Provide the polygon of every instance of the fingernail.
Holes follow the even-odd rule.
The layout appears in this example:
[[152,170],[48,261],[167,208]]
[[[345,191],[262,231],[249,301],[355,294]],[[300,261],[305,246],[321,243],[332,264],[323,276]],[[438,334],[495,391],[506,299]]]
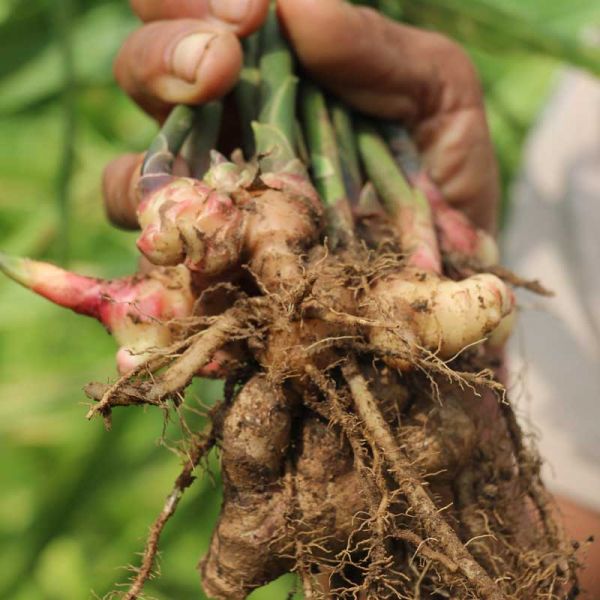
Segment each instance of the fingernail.
[[210,0],[210,8],[214,16],[222,20],[233,23],[239,23],[243,21],[248,14],[251,0]]
[[195,82],[198,70],[203,58],[210,43],[216,36],[214,33],[203,33],[199,32],[187,36],[178,42],[173,51],[171,59],[171,68],[174,75],[191,83]]

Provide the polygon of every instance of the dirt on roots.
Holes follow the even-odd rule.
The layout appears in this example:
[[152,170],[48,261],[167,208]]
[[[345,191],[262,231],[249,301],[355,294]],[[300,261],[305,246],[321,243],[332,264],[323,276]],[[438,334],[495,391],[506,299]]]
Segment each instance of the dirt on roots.
[[[210,434],[193,437],[185,468],[152,532],[142,564],[127,598],[136,598],[151,572],[159,535],[203,455],[216,443],[221,453],[224,500],[207,556],[201,562],[202,582],[208,597],[235,600],[289,571],[299,574],[305,598],[508,599],[562,599],[576,596],[576,553],[556,518],[552,500],[539,478],[540,461],[529,439],[523,435],[484,344],[471,347],[449,362],[415,344],[411,332],[373,301],[369,291],[380,277],[403,270],[403,259],[384,244],[375,249],[361,246],[333,256],[320,246],[301,259],[301,275],[296,286],[269,291],[258,283],[252,292],[227,283],[229,306],[217,316],[199,316],[172,323],[178,342],[111,386],[91,384],[86,391],[96,402],[90,413],[100,413],[109,423],[112,407],[145,403],[167,408],[178,404],[189,381],[223,349],[221,367],[228,372],[225,401],[213,413]],[[203,296],[222,292],[222,285]]]

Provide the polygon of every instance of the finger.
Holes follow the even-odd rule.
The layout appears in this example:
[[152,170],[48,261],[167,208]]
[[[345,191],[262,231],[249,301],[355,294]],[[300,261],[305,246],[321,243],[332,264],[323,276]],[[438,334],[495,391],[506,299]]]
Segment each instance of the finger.
[[484,113],[482,91],[474,68],[463,50],[455,43],[437,34],[398,24],[367,8],[354,6],[341,0],[279,0],[280,12],[288,34],[302,63],[314,77],[359,110],[384,118],[401,120],[411,128],[432,177],[450,202],[463,208],[479,226],[490,227],[498,196],[497,170]]
[[150,21],[189,18],[206,20],[212,24],[224,26],[231,29],[238,35],[245,36],[256,30],[265,19],[269,4],[268,0],[132,0],[131,4],[134,11],[143,21]]
[[242,62],[242,51],[238,40],[232,32],[211,28],[206,22],[189,19],[170,21],[159,21],[145,25],[130,35],[121,49],[115,62],[115,76],[120,86],[143,108],[155,116],[163,116],[171,104],[199,104],[222,96],[227,93],[236,82]]
[[464,212],[476,226],[489,232],[495,233],[498,201],[500,196],[500,189],[498,168],[483,107],[472,107],[449,113],[441,113],[430,118],[417,126],[414,131],[415,139],[423,154],[423,164],[432,180],[438,185],[442,194],[450,204]]
[[102,186],[105,210],[108,218],[115,225],[124,229],[135,229],[139,228],[136,212],[137,204],[136,187],[143,158],[143,154],[128,154],[119,157],[110,162],[105,168],[103,173]]
[[[141,174],[141,166],[144,159],[144,153],[139,154],[125,154],[111,161],[104,169],[102,181],[102,187],[105,211],[110,221],[115,225],[124,229],[133,230],[138,229],[137,207],[139,199],[138,192],[138,184]],[[179,156],[175,161],[173,171],[174,175],[189,176],[189,170],[184,160]]]
[[[419,90],[409,89],[409,84],[422,78],[420,65],[414,65],[415,44],[422,44],[421,33],[411,28],[393,24],[374,11],[363,8],[356,8],[340,0],[279,0],[280,13],[287,31],[302,62],[314,76],[330,87],[353,99],[358,108],[382,117],[397,118],[399,114],[404,118],[414,119],[419,113],[418,95],[423,95],[423,85]],[[427,78],[433,75],[432,70],[428,69]],[[405,94],[397,94],[400,89]]]

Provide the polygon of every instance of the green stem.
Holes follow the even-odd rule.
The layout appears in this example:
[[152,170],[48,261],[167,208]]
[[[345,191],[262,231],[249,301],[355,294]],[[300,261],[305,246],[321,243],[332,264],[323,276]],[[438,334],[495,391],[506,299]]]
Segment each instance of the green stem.
[[196,112],[194,119],[192,130],[186,142],[185,154],[188,158],[191,173],[193,177],[200,178],[207,172],[210,167],[210,151],[216,147],[221,127],[221,122],[223,111],[222,101],[213,101],[201,106]]
[[307,166],[310,162],[310,155],[300,115],[296,118],[295,129],[295,142],[297,150],[298,158]]
[[358,153],[351,114],[348,108],[338,100],[332,100],[330,103],[330,111],[334,129],[337,139],[337,144],[343,176],[348,198],[352,204],[356,204],[360,196],[362,185],[362,179],[359,162]]
[[157,135],[152,142],[147,152],[142,168],[142,175],[171,174],[174,161],[193,126],[196,112],[191,106],[179,105],[173,109]]
[[259,34],[254,34],[243,41],[244,55],[244,63],[235,92],[242,129],[243,146],[246,159],[250,159],[254,154],[255,150],[252,123],[258,115],[260,86],[261,78],[258,64],[260,45]]
[[347,191],[345,186],[335,133],[328,112],[324,96],[320,90],[312,83],[304,82],[302,88],[302,106],[306,136],[309,149],[314,183],[325,205],[327,214],[328,232],[334,247],[341,243],[347,244],[353,237],[353,223],[347,197]]
[[341,173],[341,165],[334,131],[328,113],[324,97],[321,91],[312,83],[303,82],[301,98],[306,137],[309,149],[314,183],[326,206],[335,206],[338,200],[346,196],[346,191]]
[[382,200],[387,211],[392,215],[396,215],[402,207],[412,207],[429,211],[429,206],[425,198],[420,194],[415,194],[413,190],[399,168],[393,156],[379,132],[371,124],[364,120],[360,120],[357,129],[357,139],[360,155],[368,176],[375,186]]
[[260,60],[260,113],[258,122],[253,124],[257,155],[262,156],[261,165],[263,171],[277,172],[283,169],[297,157],[294,147],[295,131],[295,112],[297,79],[293,74],[293,62],[291,53],[281,34],[275,8],[275,3],[272,3],[266,23],[261,32],[262,52]]
[[406,258],[406,265],[424,271],[441,273],[441,264],[437,239],[433,222],[430,204],[423,192],[418,189],[413,189],[406,179],[383,138],[370,123],[361,120],[358,127],[358,142],[360,154],[367,173],[383,201],[385,207],[395,225],[399,240]]

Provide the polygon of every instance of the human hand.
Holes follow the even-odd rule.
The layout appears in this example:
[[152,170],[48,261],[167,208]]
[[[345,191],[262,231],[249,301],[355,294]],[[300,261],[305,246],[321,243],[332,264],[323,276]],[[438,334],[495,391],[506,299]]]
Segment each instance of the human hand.
[[[426,168],[449,202],[466,213],[479,226],[493,231],[499,190],[497,169],[485,116],[482,93],[474,67],[461,47],[441,35],[398,24],[365,7],[356,7],[339,0],[278,0],[280,17],[300,62],[315,79],[356,109],[375,116],[404,122],[410,128],[422,154]],[[238,38],[248,35],[260,27],[268,9],[269,0],[191,0],[177,1],[131,0],[134,10],[145,23],[126,40],[115,62],[115,75],[122,88],[148,113],[161,120],[176,103],[198,104],[222,96],[235,84],[243,60]],[[104,193],[107,212],[112,221],[122,226],[136,228],[136,187],[142,156],[129,154],[109,163],[104,176]]]

